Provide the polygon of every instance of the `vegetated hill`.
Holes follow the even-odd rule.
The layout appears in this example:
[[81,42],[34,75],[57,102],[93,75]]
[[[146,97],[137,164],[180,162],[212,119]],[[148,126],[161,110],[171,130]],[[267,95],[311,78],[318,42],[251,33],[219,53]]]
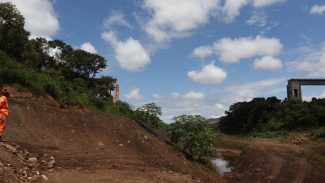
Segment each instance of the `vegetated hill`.
[[[128,118],[107,113],[97,112],[90,112],[76,108],[62,109],[53,106],[45,105],[36,100],[19,98],[12,98],[10,101],[10,116],[7,122],[7,128],[4,136],[5,144],[14,144],[14,147],[20,148],[22,153],[16,153],[12,156],[20,156],[24,161],[12,159],[11,162],[2,154],[9,154],[3,150],[7,148],[0,148],[0,161],[3,166],[0,170],[3,180],[9,182],[16,182],[19,173],[23,168],[28,172],[35,172],[40,171],[40,175],[45,174],[51,182],[154,182],[223,182],[216,172],[206,169],[199,168],[185,158],[183,154],[179,152],[172,147],[159,140],[154,136],[150,134],[138,124]],[[55,160],[55,167],[48,170],[42,166],[44,156],[52,156]],[[27,166],[25,160],[30,157],[34,157],[38,158],[38,164],[34,166]],[[13,167],[5,168],[8,163]],[[27,157],[21,157],[22,154]]]

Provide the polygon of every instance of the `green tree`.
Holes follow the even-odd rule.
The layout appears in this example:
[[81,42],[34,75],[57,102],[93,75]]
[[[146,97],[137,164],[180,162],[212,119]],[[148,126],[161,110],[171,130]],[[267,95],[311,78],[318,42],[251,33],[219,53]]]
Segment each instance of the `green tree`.
[[161,107],[156,105],[155,103],[148,103],[150,104],[146,104],[141,107],[137,108],[134,114],[135,119],[139,122],[145,123],[157,128],[161,127],[163,122],[161,120],[159,117],[162,113],[161,111]]
[[25,48],[28,42],[29,32],[27,32],[24,28],[25,21],[24,18],[12,3],[0,3],[0,49],[4,51],[10,56],[20,60],[22,59]]
[[105,58],[97,54],[93,54],[85,51],[83,50],[78,49],[73,51],[66,64],[68,69],[73,73],[76,75],[82,76],[86,78],[93,77],[99,72],[107,66]]
[[194,159],[199,159],[203,157],[209,156],[216,146],[216,138],[217,134],[212,127],[208,123],[207,119],[199,115],[182,115],[177,117],[173,118],[174,123],[171,124],[169,130],[169,136],[172,142],[178,145],[182,150],[190,155]]

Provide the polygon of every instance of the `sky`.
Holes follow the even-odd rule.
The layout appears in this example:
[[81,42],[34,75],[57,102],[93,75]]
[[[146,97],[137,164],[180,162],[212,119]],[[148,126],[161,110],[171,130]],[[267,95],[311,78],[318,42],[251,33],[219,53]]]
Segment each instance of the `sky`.
[[[162,119],[167,122],[171,122],[171,118],[183,114],[199,114],[208,118],[221,116],[235,102],[250,100],[255,97],[266,97],[275,96],[281,99],[286,98],[286,88],[287,80],[291,78],[325,78],[325,0],[165,0],[161,1],[157,0],[0,0],[0,2],[13,2],[25,18],[25,29],[31,32],[31,37],[44,37],[48,39],[59,39],[74,47],[93,53],[97,53],[107,58],[108,66],[98,76],[112,76],[118,79],[121,100],[126,101],[136,108],[144,104],[153,102],[162,107]],[[313,97],[325,97],[325,86],[309,86],[303,88],[303,100],[309,100]]]

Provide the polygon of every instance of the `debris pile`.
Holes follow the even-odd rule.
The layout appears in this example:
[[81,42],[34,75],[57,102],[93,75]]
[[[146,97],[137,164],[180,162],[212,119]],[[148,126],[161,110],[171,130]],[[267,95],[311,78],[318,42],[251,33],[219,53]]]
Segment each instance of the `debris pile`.
[[55,160],[54,156],[48,155],[49,154],[35,155],[30,153],[16,144],[11,144],[0,142],[0,148],[6,152],[8,157],[11,157],[4,160],[0,161],[0,173],[5,172],[9,172],[9,174],[15,175],[17,179],[24,183],[32,183],[48,181],[48,179],[44,172],[49,171],[54,171],[55,165]]

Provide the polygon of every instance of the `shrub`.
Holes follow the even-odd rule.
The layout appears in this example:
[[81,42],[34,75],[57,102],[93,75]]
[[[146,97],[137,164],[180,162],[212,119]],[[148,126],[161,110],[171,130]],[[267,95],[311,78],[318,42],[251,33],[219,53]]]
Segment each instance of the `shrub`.
[[207,119],[199,115],[184,115],[173,118],[174,122],[170,125],[169,132],[169,136],[172,142],[178,145],[182,150],[188,154],[194,159],[201,159],[202,157],[209,156],[216,146],[216,140],[217,134],[214,130],[208,123]]

